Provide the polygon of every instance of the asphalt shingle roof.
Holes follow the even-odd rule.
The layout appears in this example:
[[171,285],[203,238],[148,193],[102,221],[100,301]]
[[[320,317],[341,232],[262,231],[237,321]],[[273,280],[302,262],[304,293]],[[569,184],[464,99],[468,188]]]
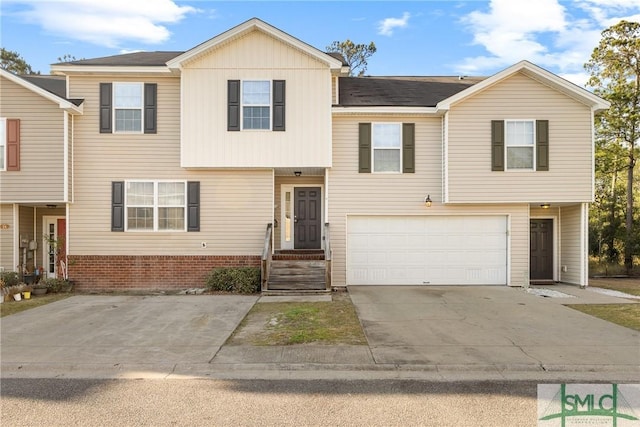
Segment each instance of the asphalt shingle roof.
[[339,85],[339,105],[352,107],[357,106],[398,106],[421,107],[434,107],[439,102],[483,80],[483,77],[466,77],[462,78],[455,76],[413,77],[348,77],[340,78]]
[[65,99],[77,106],[79,106],[85,100],[81,99],[70,99],[66,98],[66,76],[38,75],[19,75],[18,77],[55,95],[63,99]]
[[164,66],[170,60],[185,52],[179,51],[155,51],[153,52],[137,52],[98,58],[86,59],[60,63],[53,65],[69,65],[92,66]]

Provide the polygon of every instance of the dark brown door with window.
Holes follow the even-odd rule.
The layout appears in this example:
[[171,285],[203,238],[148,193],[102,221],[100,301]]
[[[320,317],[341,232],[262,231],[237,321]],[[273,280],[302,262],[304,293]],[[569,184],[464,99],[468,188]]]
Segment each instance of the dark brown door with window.
[[530,221],[530,280],[534,281],[553,280],[553,219],[534,219]]
[[321,189],[318,187],[304,187],[302,188],[295,188],[294,207],[294,222],[295,226],[294,230],[294,249],[321,249]]

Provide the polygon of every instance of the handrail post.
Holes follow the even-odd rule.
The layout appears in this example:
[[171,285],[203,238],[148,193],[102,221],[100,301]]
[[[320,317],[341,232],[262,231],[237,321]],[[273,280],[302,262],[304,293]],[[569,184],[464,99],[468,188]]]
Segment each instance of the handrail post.
[[271,265],[272,258],[273,240],[273,223],[268,223],[266,229],[265,236],[262,255],[261,260],[261,291],[263,292],[268,289],[268,282]]
[[332,264],[331,258],[332,254],[330,244],[330,230],[329,223],[324,223],[325,248],[325,289],[330,292],[331,288]]

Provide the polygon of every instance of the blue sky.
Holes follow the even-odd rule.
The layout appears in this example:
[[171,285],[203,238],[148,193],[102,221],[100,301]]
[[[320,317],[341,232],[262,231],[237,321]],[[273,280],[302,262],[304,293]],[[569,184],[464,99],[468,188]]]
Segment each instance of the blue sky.
[[599,40],[601,31],[623,19],[640,22],[640,0],[482,0],[460,1],[252,1],[158,0],[0,0],[1,46],[19,53],[36,70],[48,74],[50,65],[66,54],[81,58],[92,58],[136,51],[171,50],[187,50],[252,17],[257,17],[301,40],[323,50],[335,40],[350,39],[357,43],[375,43],[379,51],[369,60],[368,75],[490,75],[525,58],[582,86],[587,81],[583,66]]

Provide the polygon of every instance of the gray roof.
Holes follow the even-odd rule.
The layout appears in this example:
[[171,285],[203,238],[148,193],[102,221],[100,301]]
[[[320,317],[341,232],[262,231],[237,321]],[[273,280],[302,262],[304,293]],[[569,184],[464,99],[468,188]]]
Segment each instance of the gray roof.
[[437,103],[483,80],[483,77],[432,76],[434,77],[409,77],[392,76],[388,77],[344,77],[339,80],[339,106],[397,106],[420,107],[435,107]]
[[38,75],[31,74],[29,75],[17,75],[22,79],[49,92],[78,106],[85,100],[82,99],[72,99],[66,98],[66,76]]
[[164,66],[170,60],[185,52],[179,51],[156,51],[154,52],[139,52],[89,59],[85,59],[73,61],[54,64],[55,65],[69,65],[92,66]]

